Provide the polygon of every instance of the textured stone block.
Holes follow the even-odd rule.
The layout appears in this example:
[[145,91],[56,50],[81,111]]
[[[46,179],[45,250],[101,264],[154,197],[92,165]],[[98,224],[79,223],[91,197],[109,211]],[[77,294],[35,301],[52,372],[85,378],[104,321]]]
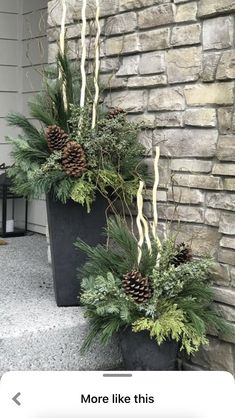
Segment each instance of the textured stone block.
[[167,199],[172,202],[172,201],[177,203],[188,204],[199,204],[203,203],[204,199],[204,195],[202,191],[188,188],[173,186],[175,187],[169,188],[169,189],[167,193]]
[[[100,2],[100,16],[102,17],[114,15],[118,12],[119,6],[119,0],[112,0],[112,2],[109,1],[111,0],[102,0],[102,2]],[[81,20],[82,18],[82,8],[83,0],[70,0],[68,1],[73,2],[73,8],[71,8],[71,12],[70,12],[73,18],[73,20]],[[88,0],[87,3],[86,13],[87,19],[94,19],[96,11],[96,0]]]
[[217,137],[218,135],[216,130],[200,129],[158,129],[154,131],[154,144],[161,143],[161,151],[162,155],[170,157],[204,157],[202,158],[215,156],[216,149]]
[[233,191],[235,191],[235,179],[225,179],[223,183],[224,185],[224,190]]
[[170,88],[154,89],[150,91],[150,95],[149,99],[148,110],[158,111],[165,110],[184,110],[185,108],[185,100],[184,96],[183,91],[181,88],[177,87],[173,88]]
[[[54,26],[60,26],[62,17],[62,11],[61,4],[56,0],[51,0],[48,4],[48,25],[53,27]],[[76,4],[76,0],[67,0],[67,9],[66,20],[66,24],[73,23],[73,14],[74,8]]]
[[227,107],[225,108],[220,108],[217,110],[218,120],[219,130],[221,134],[225,134],[232,130],[233,130],[233,121],[234,117],[233,108],[231,107]]
[[217,80],[218,79],[223,79],[221,80],[228,79],[234,79],[235,77],[235,51],[227,51],[223,53],[219,63],[216,75]]
[[213,282],[219,285],[228,286],[230,282],[230,275],[229,266],[228,266],[224,264],[216,263],[214,262],[212,267],[211,268],[211,275]]
[[[160,202],[166,202],[167,200],[167,192],[164,190],[158,190],[157,195],[157,201]],[[152,201],[152,190],[145,190],[147,191],[143,194],[144,200],[148,200]]]
[[163,52],[150,52],[148,53],[143,54],[140,58],[139,67],[139,72],[141,75],[152,74],[156,74],[164,72],[166,68],[165,57],[165,53]]
[[123,76],[134,75],[138,74],[139,56],[137,55],[133,55],[135,56],[131,56],[123,57],[123,60],[117,73],[116,72],[116,76]]
[[176,6],[175,13],[175,22],[181,22],[192,21],[196,21],[197,9],[197,2],[191,2],[188,4],[180,4]]
[[224,187],[223,186],[221,178],[217,177],[210,176],[205,175],[183,174],[175,174],[173,179],[175,184],[179,186],[189,187],[193,188],[206,189],[210,190],[211,189],[220,190]]
[[184,159],[178,158],[180,159],[172,159],[171,162],[171,169],[174,171],[199,172],[210,173],[212,168],[212,161],[201,160],[195,159]]
[[233,12],[235,9],[235,2],[232,0],[200,0],[199,5],[198,11],[198,15],[199,17],[216,15],[226,12]]
[[154,114],[146,113],[144,114],[130,114],[128,115],[128,119],[136,123],[144,123],[145,127],[148,128],[153,128],[155,123],[155,119]]
[[216,111],[215,109],[205,108],[199,108],[197,109],[188,109],[185,111],[184,120],[185,125],[203,127],[215,127],[216,125]]
[[219,211],[212,209],[206,209],[205,212],[205,224],[212,226],[214,226],[218,227],[219,226],[220,216],[220,211]]
[[233,352],[233,348],[231,344],[220,341],[214,338],[210,338],[210,342],[209,345],[205,345],[200,349],[198,353],[194,353],[193,362],[203,367],[207,370],[214,371],[218,370],[219,371],[225,370],[233,374],[234,370]]
[[[220,249],[218,253],[218,261],[220,261],[220,262],[235,266],[235,251],[230,249]],[[235,303],[235,291],[234,293],[234,305]]]
[[191,45],[200,43],[201,33],[201,25],[198,23],[194,24],[193,24],[185,26],[177,26],[173,27],[172,32],[171,41],[171,45],[174,46]]
[[[170,182],[170,178],[169,161],[165,159],[160,159],[159,164],[159,187],[162,188],[168,188],[169,182]],[[154,172],[154,162],[153,158],[145,160],[145,164],[146,163],[149,176],[149,178],[147,182],[149,186],[153,186]]]
[[[235,235],[235,213],[228,213],[230,212],[224,213],[222,211],[219,227],[219,232],[229,235]],[[235,260],[234,261],[235,263]]]
[[235,161],[235,136],[231,136],[233,135],[229,136],[220,136],[219,138],[217,150],[217,158],[222,161]]
[[170,112],[156,113],[155,119],[155,123],[156,127],[182,127],[183,125],[183,112],[178,112],[172,111],[174,112]]
[[168,79],[169,83],[176,83],[180,82],[193,81],[198,79],[202,68],[201,63],[202,59],[201,54],[201,47],[193,47],[191,48],[185,48],[175,49],[168,51],[167,56],[167,69]]
[[235,211],[235,193],[227,194],[229,193],[213,193],[215,192],[209,193],[208,191],[206,198],[206,205],[209,207],[221,209],[226,210]]
[[235,267],[232,267],[230,271],[232,283],[232,287],[233,285],[235,288]]
[[122,34],[135,31],[135,30],[137,26],[137,16],[135,12],[131,12],[127,13],[121,14],[118,15],[109,17],[106,22],[104,30],[106,36],[117,34]]
[[174,18],[173,5],[171,4],[165,4],[161,5],[157,5],[143,10],[138,13],[138,24],[139,28],[144,29],[168,24],[174,22]]
[[105,98],[105,102],[106,106],[114,106],[120,107],[127,111],[128,112],[142,112],[144,109],[144,92],[136,91],[124,91],[122,92],[118,92],[110,94]]
[[203,22],[203,46],[204,50],[215,49],[221,49],[231,47],[233,43],[233,39],[234,23],[232,16],[221,16],[221,17],[210,19]]
[[177,205],[177,208],[175,205],[163,204],[159,204],[158,209],[159,219],[170,221],[181,221],[197,223],[203,223],[204,217],[204,212],[203,208]]
[[215,163],[213,169],[212,173],[216,175],[229,176],[235,176],[235,164],[223,163]]
[[218,242],[220,235],[217,228],[212,227],[204,225],[192,225],[194,224],[189,225],[185,223],[179,225],[178,223],[172,225],[172,231],[177,233],[177,242],[183,242],[188,243],[191,245],[193,253],[196,256],[215,255],[216,250],[215,246],[215,242]]
[[161,86],[163,86],[167,84],[167,79],[166,75],[162,74],[157,74],[159,75],[153,75],[142,77],[133,77],[129,78],[128,82],[128,86],[129,88],[146,87],[154,87],[158,85]]
[[168,28],[160,28],[162,29],[151,30],[153,31],[140,32],[139,35],[140,50],[143,51],[161,50],[166,49],[170,47],[170,29]]
[[185,95],[187,104],[193,106],[216,105],[229,105],[233,104],[233,91],[234,85],[232,82],[226,83],[222,83],[206,84],[199,84],[185,87]]
[[101,59],[100,64],[100,72],[103,73],[115,72],[118,71],[120,65],[118,56],[114,58],[105,58]]
[[220,241],[220,246],[222,247],[229,248],[235,250],[235,238],[223,237]]
[[136,52],[140,51],[139,39],[137,33],[133,34],[131,34],[124,36],[117,37],[107,38],[104,43],[104,48],[106,55],[110,56],[115,55],[119,55],[123,54]]
[[221,54],[217,52],[211,52],[213,53],[208,53],[203,55],[203,68],[201,76],[202,80],[207,82],[208,81],[214,81],[216,77],[216,74],[217,68]]
[[99,78],[100,83],[103,87],[104,92],[105,91],[108,90],[124,88],[127,86],[127,79],[125,78],[118,78],[113,74],[101,74]]
[[123,11],[136,9],[153,5],[160,4],[168,3],[168,0],[119,0],[119,5],[120,11]]

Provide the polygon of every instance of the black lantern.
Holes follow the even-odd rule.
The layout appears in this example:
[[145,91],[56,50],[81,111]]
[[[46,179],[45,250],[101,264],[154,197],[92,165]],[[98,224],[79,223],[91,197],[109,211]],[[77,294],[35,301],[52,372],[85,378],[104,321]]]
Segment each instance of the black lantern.
[[[16,194],[11,191],[12,185],[11,179],[7,175],[5,171],[4,173],[0,175],[0,214],[1,218],[0,225],[0,236],[4,238],[7,237],[11,237],[24,236],[27,231],[27,221],[28,205],[27,200],[23,197]],[[5,163],[0,166],[0,169],[6,169]]]

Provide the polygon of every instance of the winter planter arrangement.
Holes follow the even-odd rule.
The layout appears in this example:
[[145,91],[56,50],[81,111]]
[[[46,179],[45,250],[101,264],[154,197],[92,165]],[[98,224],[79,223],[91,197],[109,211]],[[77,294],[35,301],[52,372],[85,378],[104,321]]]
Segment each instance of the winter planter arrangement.
[[103,244],[105,239],[102,234],[110,207],[114,210],[114,203],[117,199],[122,202],[123,210],[135,198],[139,182],[144,174],[143,159],[145,152],[144,147],[139,143],[137,136],[140,126],[129,121],[125,112],[118,108],[104,109],[100,103],[98,78],[99,74],[99,39],[100,33],[98,0],[96,19],[97,33],[95,47],[94,73],[90,75],[86,74],[86,65],[87,52],[85,35],[86,31],[86,4],[84,0],[82,13],[83,19],[81,38],[82,42],[82,52],[81,61],[69,61],[66,48],[65,33],[66,2],[62,0],[63,6],[59,50],[55,64],[44,70],[44,80],[42,89],[29,104],[30,118],[38,120],[40,128],[36,128],[24,115],[14,113],[8,116],[8,123],[21,129],[23,133],[16,138],[7,138],[12,146],[12,153],[15,163],[8,173],[14,181],[14,189],[18,194],[36,199],[45,193],[47,201],[48,223],[51,244],[52,262],[56,299],[59,306],[71,306],[79,303],[78,297],[80,286],[80,279],[76,277],[76,271],[85,261],[84,253],[77,256],[73,243],[78,237],[91,245]]
[[81,300],[86,309],[86,316],[90,322],[90,330],[82,349],[86,350],[95,339],[99,338],[102,344],[106,344],[114,334],[119,334],[120,342],[124,363],[127,370],[174,370],[177,366],[177,353],[183,350],[189,355],[197,352],[201,345],[208,344],[207,333],[208,329],[218,332],[229,330],[227,324],[213,304],[213,294],[210,278],[210,270],[213,262],[210,258],[194,259],[190,248],[183,243],[177,244],[175,236],[167,236],[160,240],[156,233],[157,227],[157,206],[158,164],[159,150],[157,147],[155,162],[155,180],[153,190],[153,209],[154,219],[151,224],[143,215],[143,200],[142,193],[144,185],[141,180],[137,196],[138,214],[136,221],[139,234],[139,238],[129,229],[125,221],[118,217],[109,219],[106,230],[109,244],[92,247],[78,239],[76,246],[87,254],[89,259],[82,269],[82,286]]

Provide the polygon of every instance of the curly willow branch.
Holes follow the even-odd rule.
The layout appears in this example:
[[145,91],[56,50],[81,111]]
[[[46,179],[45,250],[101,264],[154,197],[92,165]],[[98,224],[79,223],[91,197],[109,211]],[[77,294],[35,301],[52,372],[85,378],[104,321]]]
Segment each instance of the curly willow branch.
[[[66,0],[61,0],[62,6],[62,17],[61,21],[60,40],[60,49],[62,56],[64,56],[65,50],[65,26],[67,9],[66,4]],[[66,92],[66,83],[64,80],[62,88],[63,90],[63,98],[65,110],[67,110],[68,106]],[[62,78],[62,74],[61,69],[59,73],[59,77],[60,79]]]
[[[142,256],[142,247],[144,242],[144,238],[145,238],[148,249],[151,255],[152,251],[151,242],[149,235],[149,230],[148,223],[145,218],[143,214],[143,194],[142,196],[144,186],[144,182],[140,181],[139,187],[137,195],[137,204],[138,212],[136,221],[139,234],[138,249],[138,264],[139,266]],[[144,232],[143,230],[142,223],[144,227]]]
[[157,205],[157,190],[159,182],[159,168],[158,168],[160,153],[160,149],[157,145],[156,150],[156,154],[154,162],[154,179],[155,177],[152,194],[153,212],[153,216],[152,233],[154,238],[157,242],[158,248],[161,249],[161,243],[157,235],[158,218]]
[[100,16],[100,7],[99,0],[96,0],[96,22],[97,30],[95,44],[95,72],[94,79],[95,91],[95,95],[93,104],[92,125],[92,129],[94,129],[96,124],[97,111],[97,107],[99,98],[99,86],[98,82],[100,63],[100,55],[99,44],[101,31],[99,18]]
[[86,82],[86,73],[85,69],[86,55],[86,25],[87,21],[86,20],[86,0],[83,0],[82,9],[82,23],[81,38],[82,48],[81,67],[82,83],[80,101],[80,107],[83,108],[85,104],[85,100]]

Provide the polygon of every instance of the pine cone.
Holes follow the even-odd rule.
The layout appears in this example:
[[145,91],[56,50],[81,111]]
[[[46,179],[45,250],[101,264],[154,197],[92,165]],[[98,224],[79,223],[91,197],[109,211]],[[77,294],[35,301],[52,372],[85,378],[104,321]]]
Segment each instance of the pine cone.
[[61,151],[64,147],[66,144],[68,140],[68,134],[64,132],[64,130],[60,128],[60,127],[56,125],[51,125],[53,126],[48,126],[45,133],[49,149],[53,152],[54,151]]
[[177,254],[173,257],[172,264],[176,267],[177,267],[181,264],[186,263],[192,260],[192,253],[191,248],[184,243],[180,243],[182,244],[177,245],[176,250],[177,248]]
[[149,284],[149,282],[148,278],[143,278],[140,272],[138,271],[133,271],[123,275],[123,278],[122,283],[125,293],[133,298],[136,303],[142,303],[146,302],[151,298],[152,294],[152,290]]
[[126,114],[125,110],[121,108],[117,107],[111,107],[107,115],[107,116],[108,119],[112,119],[116,117],[120,114]]
[[84,171],[85,171],[87,166],[85,153],[83,149],[79,143],[75,141],[69,141],[63,149],[62,162],[62,163],[64,170],[68,176],[79,177],[81,176]]

